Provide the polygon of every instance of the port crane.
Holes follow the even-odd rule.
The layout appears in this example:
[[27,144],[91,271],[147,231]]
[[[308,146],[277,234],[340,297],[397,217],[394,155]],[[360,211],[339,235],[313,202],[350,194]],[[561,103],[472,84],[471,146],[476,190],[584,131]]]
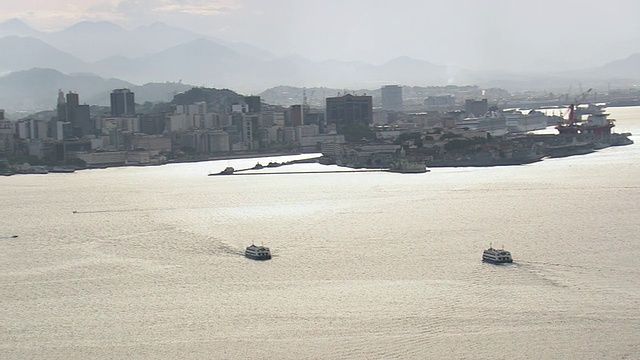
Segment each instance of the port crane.
[[589,88],[589,89],[583,92],[579,95],[577,96],[575,100],[574,105],[577,106],[585,100],[588,95],[592,90],[592,88]]
[[569,109],[569,113],[568,118],[567,120],[569,124],[575,124],[576,122],[575,114],[575,110],[579,104],[583,102],[591,91],[592,91],[592,88],[589,88],[589,89],[583,92],[575,98],[574,104],[570,104]]

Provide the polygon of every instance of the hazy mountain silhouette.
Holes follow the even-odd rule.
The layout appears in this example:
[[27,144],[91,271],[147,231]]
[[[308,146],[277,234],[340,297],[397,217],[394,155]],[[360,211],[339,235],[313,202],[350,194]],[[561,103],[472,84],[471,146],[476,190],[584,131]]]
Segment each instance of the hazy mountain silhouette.
[[56,70],[37,68],[24,71],[15,72],[0,78],[0,97],[3,102],[3,106],[9,110],[15,111],[22,110],[37,110],[52,109],[56,107],[58,89],[76,92],[80,95],[80,101],[84,102],[88,98],[104,90],[127,87],[133,85],[124,81],[112,79],[106,80],[93,75],[84,74],[66,75]]
[[109,94],[113,89],[128,88],[135,92],[136,102],[141,103],[148,101],[170,101],[175,94],[190,89],[191,85],[176,83],[151,83],[141,86],[137,86],[128,82],[116,79],[105,79],[92,74],[64,74],[56,70],[37,68],[16,72],[0,77],[0,99],[2,99],[2,107],[9,112],[14,112],[24,110],[29,112],[56,108],[58,90],[77,92],[80,96],[80,102],[92,105],[109,105],[110,99]]
[[611,77],[614,78],[623,78],[640,79],[640,53],[635,53],[624,59],[616,60],[608,63],[594,70],[594,75],[603,78]]
[[29,37],[8,36],[0,38],[0,50],[1,48],[4,56],[0,56],[0,74],[16,71],[25,70],[35,67],[54,68],[64,72],[88,71],[88,65],[71,55],[61,51],[37,39]]
[[250,67],[254,64],[255,60],[237,53],[226,47],[205,39],[197,39],[190,42],[175,46],[155,54],[138,58],[130,58],[122,57],[110,58],[93,64],[94,71],[101,76],[123,78],[133,82],[140,83],[159,81],[182,81],[188,83],[204,85],[216,84],[233,85],[235,76],[245,68]]
[[29,37],[39,38],[43,33],[32,28],[22,21],[17,19],[12,19],[4,22],[0,24],[0,37],[10,36]]
[[47,33],[35,30],[20,20],[14,19],[0,24],[0,36],[30,36],[41,40],[60,50],[73,55],[87,62],[94,62],[117,56],[123,56],[133,58],[147,56],[186,43],[202,38],[226,47],[242,55],[267,59],[274,57],[270,52],[244,43],[231,42],[195,33],[191,31],[159,22],[138,27],[133,30],[127,30],[120,26],[107,21],[94,22],[90,21],[79,22],[61,31]]

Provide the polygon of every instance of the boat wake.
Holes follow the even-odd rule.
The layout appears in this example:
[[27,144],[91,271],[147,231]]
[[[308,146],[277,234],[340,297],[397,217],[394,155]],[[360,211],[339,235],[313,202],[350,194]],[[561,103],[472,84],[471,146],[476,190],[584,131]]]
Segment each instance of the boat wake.
[[175,210],[178,208],[146,208],[142,209],[127,209],[99,210],[87,210],[83,211],[75,210],[72,211],[73,214],[84,214],[107,213],[111,213],[134,212],[154,211],[171,210]]
[[573,267],[576,268],[582,268],[579,266],[541,262],[536,262],[520,261],[514,265],[546,283],[555,287],[566,288],[571,287],[563,273],[566,272],[561,269]]

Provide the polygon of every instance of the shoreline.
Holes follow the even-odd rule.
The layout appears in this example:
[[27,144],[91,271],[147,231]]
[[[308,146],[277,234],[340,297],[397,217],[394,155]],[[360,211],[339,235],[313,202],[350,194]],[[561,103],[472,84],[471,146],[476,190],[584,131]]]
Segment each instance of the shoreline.
[[[274,152],[272,153],[231,154],[213,156],[205,158],[177,160],[173,160],[161,163],[136,164],[132,163],[126,164],[113,164],[89,166],[82,168],[75,168],[71,167],[67,168],[61,165],[53,166],[34,165],[32,170],[24,171],[4,171],[0,172],[0,176],[29,175],[45,175],[55,173],[75,173],[76,171],[95,170],[111,168],[132,167],[152,167],[173,164],[193,163],[213,161],[245,159],[270,157],[297,156],[307,154],[311,156],[319,153],[315,152],[308,153],[300,152]],[[53,168],[63,168],[67,171],[57,171]],[[318,155],[313,158],[318,158]]]

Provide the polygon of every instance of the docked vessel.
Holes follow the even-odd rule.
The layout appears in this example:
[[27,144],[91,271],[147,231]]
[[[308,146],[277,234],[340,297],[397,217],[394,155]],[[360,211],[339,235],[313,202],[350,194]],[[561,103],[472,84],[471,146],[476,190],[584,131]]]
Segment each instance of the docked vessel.
[[575,141],[570,143],[559,145],[553,146],[549,146],[547,149],[548,156],[552,158],[566,157],[568,156],[581,155],[591,153],[595,151],[595,144],[592,142],[579,142]]
[[405,159],[402,159],[390,164],[389,172],[404,173],[425,173],[431,171],[425,167],[427,166],[424,161],[409,161]]
[[271,253],[269,248],[264,246],[257,246],[253,244],[246,248],[245,253],[245,257],[255,260],[268,260],[272,258]]
[[507,132],[507,124],[505,116],[494,111],[489,111],[482,116],[478,117],[471,116],[462,120],[461,122],[457,122],[457,125],[479,131],[483,131],[487,132],[493,136],[504,136]]
[[50,169],[49,168],[49,172],[54,173],[74,173],[75,171],[75,169],[66,167],[61,167],[57,166]]
[[532,110],[525,114],[521,111],[515,111],[505,112],[504,115],[506,119],[507,130],[512,133],[521,133],[545,129],[548,125],[548,117],[543,113],[538,111]]
[[511,263],[513,262],[512,256],[510,252],[503,249],[495,249],[490,245],[489,249],[484,250],[483,252],[482,261],[492,263],[494,264]]

